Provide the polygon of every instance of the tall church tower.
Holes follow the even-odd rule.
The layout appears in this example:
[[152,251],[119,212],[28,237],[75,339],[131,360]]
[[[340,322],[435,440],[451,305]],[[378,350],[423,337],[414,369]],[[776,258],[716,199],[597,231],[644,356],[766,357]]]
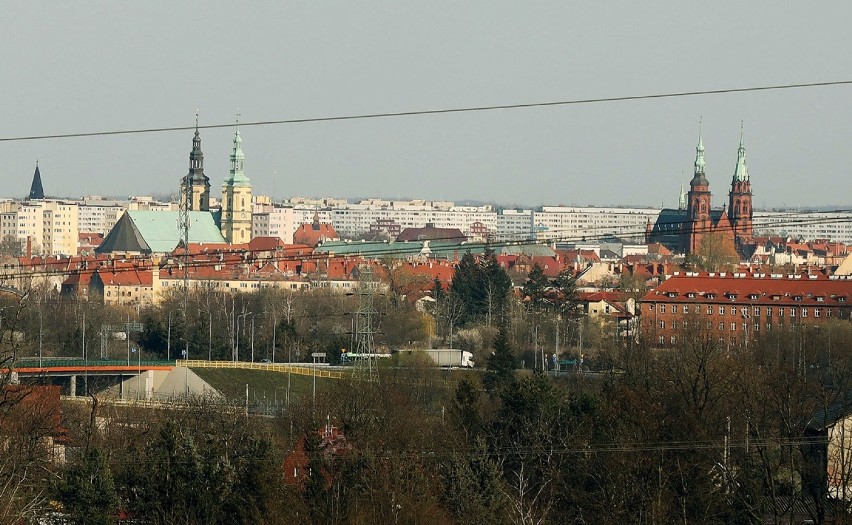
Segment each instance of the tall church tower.
[[228,178],[223,182],[222,191],[221,233],[229,243],[245,243],[251,241],[252,221],[251,205],[252,193],[250,179],[244,174],[244,164],[245,156],[241,147],[242,141],[237,124],[233,142],[233,147],[230,159],[230,170]]
[[690,183],[690,189],[687,195],[687,220],[685,229],[684,242],[685,246],[681,247],[688,253],[695,253],[700,249],[702,236],[711,231],[712,223],[710,215],[711,199],[712,195],[709,189],[709,183],[705,175],[704,147],[701,132],[699,132],[699,140],[696,149],[696,155],[694,175]]
[[[189,173],[181,180],[181,202],[185,201],[189,192],[191,196],[191,201],[187,209],[191,211],[209,211],[209,203],[210,185],[209,178],[204,175],[203,160],[203,154],[201,148],[201,141],[198,126],[198,116],[196,113],[196,127],[193,142],[192,150],[189,157]],[[187,186],[188,184],[190,188],[188,193]]]
[[729,194],[729,215],[735,237],[739,240],[750,241],[753,236],[752,192],[746,163],[742,127],[741,131],[737,162],[731,185],[731,190]]

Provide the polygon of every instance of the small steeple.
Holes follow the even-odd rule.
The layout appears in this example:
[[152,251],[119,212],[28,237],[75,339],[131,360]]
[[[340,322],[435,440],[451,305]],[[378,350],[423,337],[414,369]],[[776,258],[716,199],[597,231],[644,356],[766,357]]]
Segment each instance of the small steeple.
[[229,176],[225,183],[229,185],[240,184],[246,185],[250,183],[250,179],[245,175],[244,170],[245,155],[241,147],[242,141],[239,129],[239,122],[240,114],[237,114],[232,152],[230,158],[230,171]]
[[740,140],[738,150],[738,157],[733,180],[743,182],[749,180],[745,156],[745,151],[743,135],[743,124],[741,120],[741,127]]
[[698,143],[696,149],[696,157],[694,165],[695,167],[694,175],[689,185],[693,188],[697,186],[709,186],[709,183],[705,176],[705,169],[704,148],[701,128],[702,124],[700,119],[699,124],[699,134]]
[[34,174],[28,199],[44,199],[44,193],[38,164],[37,160]]
[[678,210],[685,210],[686,208],[687,198],[687,194],[684,190],[684,187],[682,183],[681,185],[678,203]]

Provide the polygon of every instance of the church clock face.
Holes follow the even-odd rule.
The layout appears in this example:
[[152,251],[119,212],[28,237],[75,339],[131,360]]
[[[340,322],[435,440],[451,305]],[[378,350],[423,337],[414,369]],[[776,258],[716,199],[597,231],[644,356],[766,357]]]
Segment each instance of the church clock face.
[[245,212],[241,212],[240,214],[240,218],[244,219],[245,217]]

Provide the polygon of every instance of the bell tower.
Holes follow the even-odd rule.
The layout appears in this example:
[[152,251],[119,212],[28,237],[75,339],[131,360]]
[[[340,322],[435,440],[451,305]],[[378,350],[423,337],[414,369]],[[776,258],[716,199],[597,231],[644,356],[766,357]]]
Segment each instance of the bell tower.
[[237,122],[233,143],[233,148],[230,157],[230,170],[228,178],[223,182],[222,191],[221,232],[224,238],[230,243],[246,243],[251,240],[252,226],[252,189],[250,179],[244,174],[244,164],[245,156],[241,147],[242,141]]
[[685,230],[683,250],[687,253],[695,253],[699,250],[703,235],[711,231],[712,225],[710,214],[711,199],[712,195],[709,189],[709,183],[705,175],[704,146],[700,130],[696,152],[696,157],[694,165],[694,175],[690,183],[690,189],[687,195],[687,217]]
[[735,237],[739,240],[750,241],[753,236],[753,223],[752,194],[745,156],[745,150],[743,138],[742,123],[741,125],[740,141],[738,151],[738,157],[729,195],[729,214]]
[[[189,173],[181,180],[181,202],[191,196],[191,202],[188,203],[187,209],[191,211],[209,211],[209,204],[210,184],[209,179],[204,173],[203,161],[204,161],[198,124],[198,114],[196,114],[196,126],[192,148],[189,158]],[[187,192],[187,184],[190,188]]]

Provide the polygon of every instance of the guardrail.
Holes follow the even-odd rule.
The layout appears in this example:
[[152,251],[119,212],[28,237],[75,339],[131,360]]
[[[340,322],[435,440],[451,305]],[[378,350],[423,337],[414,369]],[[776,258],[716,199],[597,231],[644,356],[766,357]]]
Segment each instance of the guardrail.
[[327,370],[319,367],[300,365],[269,363],[195,360],[177,360],[175,365],[180,367],[195,368],[236,369],[258,370],[285,373],[289,372],[294,374],[334,379],[343,379],[344,373],[340,371]]
[[43,358],[40,365],[38,358],[20,358],[14,364],[14,368],[52,368],[75,367],[100,367],[98,366],[111,367],[120,366],[125,367],[129,366],[134,367],[140,366],[145,367],[155,366],[162,367],[171,367],[175,366],[175,360],[140,360],[112,359],[108,360],[100,359],[90,359],[86,360],[78,358],[44,359]]

